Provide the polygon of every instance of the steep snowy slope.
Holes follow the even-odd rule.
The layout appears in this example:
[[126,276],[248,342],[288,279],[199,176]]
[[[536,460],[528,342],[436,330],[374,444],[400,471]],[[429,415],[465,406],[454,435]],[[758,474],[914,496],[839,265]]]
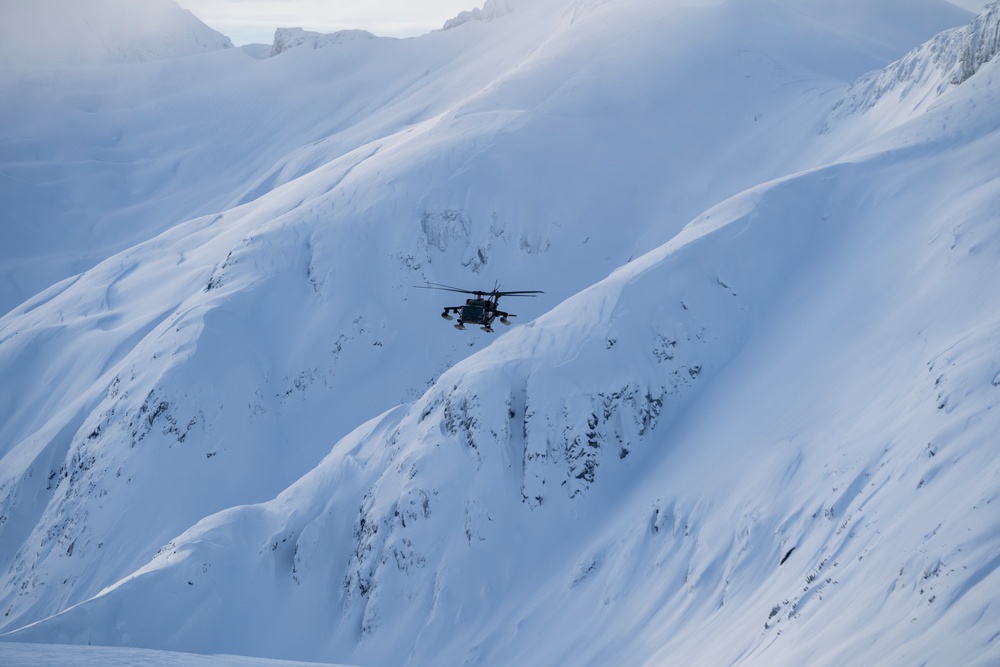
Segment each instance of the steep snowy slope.
[[998,299],[1000,171],[994,64],[968,86],[959,86],[924,115],[883,140],[889,149],[761,185],[706,212],[666,244],[446,372],[419,401],[392,410],[341,441],[319,467],[269,503],[233,508],[207,519],[167,545],[149,564],[79,607],[13,636],[27,639],[143,645],[346,660],[367,664],[761,664],[993,664],[1000,656],[994,599],[1000,562],[996,433],[1000,432],[1000,305]]
[[853,126],[872,135],[877,135],[910,119],[921,114],[942,95],[952,88],[966,81],[1000,53],[1000,5],[992,3],[971,24],[940,33],[933,39],[887,68],[867,74],[852,86],[849,94],[832,115],[830,124]]
[[[4,627],[18,639],[107,643],[381,664],[505,663],[655,659],[797,661],[823,653],[833,665],[912,649],[986,660],[995,619],[983,604],[995,567],[993,492],[997,470],[984,444],[996,430],[995,291],[997,182],[994,65],[989,63],[921,116],[859,149],[855,132],[826,121],[846,83],[875,58],[878,30],[849,32],[869,2],[841,23],[823,21],[826,5],[726,3],[705,7],[638,3],[528,6],[411,41],[352,40],[388,62],[403,55],[433,57],[453,75],[385,92],[370,69],[345,67],[364,51],[296,48],[266,61],[275,73],[353,71],[358,91],[381,92],[340,111],[351,126],[286,154],[270,171],[230,194],[231,208],[183,224],[37,296],[0,320],[3,407],[2,558]],[[544,289],[558,301],[624,263],[612,276],[445,372],[485,340],[446,329],[436,315],[443,299],[409,289],[423,279]],[[464,72],[491,70],[492,82],[463,96]],[[366,417],[418,396],[344,438],[329,454],[330,443]],[[551,306],[538,299],[515,309],[525,322]],[[441,92],[454,105],[428,108]],[[477,58],[454,63],[459,46]]]
[[[193,217],[218,213],[383,137],[411,135],[416,157],[455,150],[450,162],[422,175],[423,162],[410,167],[419,181],[397,177],[392,196],[407,214],[429,208],[489,216],[518,209],[535,225],[569,224],[583,216],[645,220],[665,209],[676,227],[721,197],[783,172],[789,154],[779,146],[800,147],[802,91],[814,86],[813,96],[883,65],[941,29],[965,21],[960,11],[942,2],[923,0],[895,15],[867,2],[844,12],[832,3],[810,3],[801,17],[773,4],[730,3],[721,7],[685,8],[683,3],[630,10],[576,4],[564,14],[552,0],[537,7],[509,2],[453,28],[411,40],[333,38],[334,45],[258,61],[256,50],[232,49],[197,57],[106,67],[77,66],[39,71],[19,61],[0,70],[0,189],[0,314],[48,287]],[[72,27],[114,5],[112,0],[80,0],[61,12]],[[19,38],[2,43],[20,44],[39,32],[37,19],[19,24],[16,11],[2,24]],[[668,239],[657,224],[656,232],[592,275],[594,280],[628,257]],[[113,25],[132,36],[134,13],[115,9]],[[464,201],[484,191],[497,194],[474,211]],[[425,190],[398,189],[409,183],[428,184]],[[32,54],[47,50],[22,46],[15,52]],[[596,181],[605,188],[599,197],[589,186]],[[275,47],[283,50],[287,34],[277,36]],[[41,4],[27,3],[36,18]],[[526,243],[545,243],[542,234]]]
[[[5,0],[0,17],[0,201],[0,315],[50,285],[93,266],[99,261],[204,210],[207,189],[190,167],[199,163],[218,174],[218,165],[230,162],[211,139],[218,136],[218,123],[204,118],[210,91],[198,92],[197,75],[206,65],[181,65],[176,59],[199,55],[231,61],[218,52],[233,48],[229,39],[208,27],[171,0]],[[190,86],[189,96],[178,103],[178,88]],[[174,60],[164,66],[153,61]]]
[[12,643],[0,643],[0,661],[6,667],[62,667],[69,665],[76,667],[134,667],[139,664],[145,667],[322,667],[318,662],[304,663],[257,659],[244,656],[197,655],[186,653],[129,648],[84,646],[62,646]]

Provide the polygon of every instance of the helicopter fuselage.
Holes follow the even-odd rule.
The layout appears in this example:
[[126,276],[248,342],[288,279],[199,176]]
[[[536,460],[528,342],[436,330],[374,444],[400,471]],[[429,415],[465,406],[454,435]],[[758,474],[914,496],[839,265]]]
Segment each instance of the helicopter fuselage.
[[492,331],[492,323],[499,315],[503,324],[509,324],[508,317],[513,316],[508,313],[498,310],[497,304],[498,300],[493,300],[485,298],[469,298],[462,306],[445,307],[442,316],[446,319],[452,319],[450,313],[454,313],[458,318],[457,328],[463,329],[465,324],[479,325],[486,331]]
[[496,304],[490,300],[482,299],[468,299],[464,306],[459,307],[459,312],[460,318],[463,322],[471,324],[491,324],[496,315]]
[[491,291],[473,291],[432,283],[423,286],[417,286],[427,289],[436,289],[473,295],[472,298],[467,298],[464,305],[456,306],[445,306],[441,315],[446,320],[454,319],[453,315],[458,315],[458,320],[454,327],[461,330],[465,328],[465,324],[479,325],[485,332],[492,332],[492,323],[498,317],[503,325],[510,325],[510,318],[515,316],[511,313],[498,310],[500,296],[534,296],[543,292],[537,291],[507,291],[501,292],[498,285]]

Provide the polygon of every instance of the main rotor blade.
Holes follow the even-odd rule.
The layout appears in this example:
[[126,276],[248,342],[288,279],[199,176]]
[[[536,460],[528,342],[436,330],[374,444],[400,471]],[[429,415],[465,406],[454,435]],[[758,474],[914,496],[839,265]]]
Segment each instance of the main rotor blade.
[[414,287],[425,289],[432,289],[462,293],[482,296],[491,295],[495,297],[508,296],[534,296],[545,292],[535,290],[523,291],[501,291],[469,290],[437,283],[428,282],[426,285],[419,285]]
[[530,291],[513,291],[493,292],[494,295],[499,296],[535,296],[538,294],[543,294],[543,291],[532,290]]
[[449,291],[468,294],[480,294],[483,292],[472,291],[440,284],[427,282],[427,284],[422,286],[418,285],[417,288],[429,289],[433,289],[445,291]]

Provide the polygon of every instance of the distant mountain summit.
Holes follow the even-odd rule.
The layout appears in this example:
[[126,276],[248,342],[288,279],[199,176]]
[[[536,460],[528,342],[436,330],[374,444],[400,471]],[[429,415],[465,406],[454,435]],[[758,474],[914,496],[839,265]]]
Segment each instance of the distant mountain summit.
[[923,112],[950,89],[965,82],[1000,53],[1000,2],[993,2],[968,25],[942,32],[883,69],[871,72],[858,80],[851,87],[848,94],[832,113],[829,125],[849,117],[873,113],[876,108],[885,107],[890,109],[903,106],[899,103],[905,100],[911,114],[892,116],[897,123],[913,115]]
[[293,48],[304,46],[315,49],[356,40],[362,40],[375,39],[375,35],[367,31],[361,30],[345,30],[327,34],[304,30],[298,26],[293,28],[278,28],[275,32],[273,43],[271,47],[270,56],[275,56]]
[[0,32],[0,67],[21,67],[37,65],[59,65],[87,63],[148,61],[183,56],[233,47],[231,40],[204,24],[193,14],[172,0],[5,0]]
[[486,0],[482,8],[475,8],[469,11],[460,12],[457,16],[445,22],[443,29],[446,30],[454,28],[470,21],[491,21],[514,11],[514,6],[511,0]]

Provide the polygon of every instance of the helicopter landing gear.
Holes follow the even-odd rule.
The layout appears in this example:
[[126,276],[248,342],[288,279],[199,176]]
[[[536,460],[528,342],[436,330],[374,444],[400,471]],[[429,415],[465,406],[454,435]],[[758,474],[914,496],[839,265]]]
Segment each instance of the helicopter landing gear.
[[486,325],[485,325],[481,327],[482,331],[487,332],[492,334],[493,330],[490,326]]
[[441,317],[449,321],[453,319],[453,317],[449,314],[447,310],[443,312],[442,311]]
[[464,325],[462,321],[463,320],[460,320],[454,325],[456,329],[463,330],[465,329]]
[[504,317],[500,319],[501,324],[508,326],[511,324],[510,320],[506,317]]

